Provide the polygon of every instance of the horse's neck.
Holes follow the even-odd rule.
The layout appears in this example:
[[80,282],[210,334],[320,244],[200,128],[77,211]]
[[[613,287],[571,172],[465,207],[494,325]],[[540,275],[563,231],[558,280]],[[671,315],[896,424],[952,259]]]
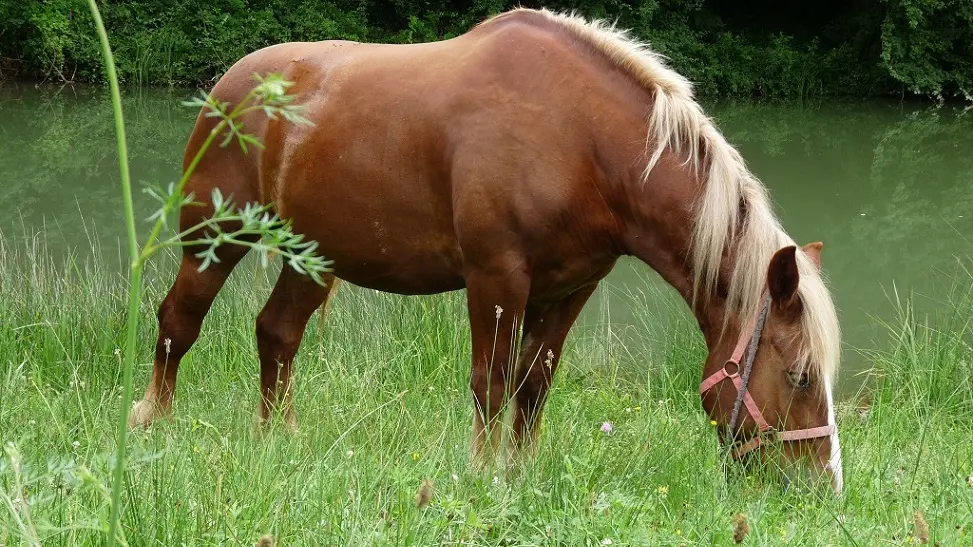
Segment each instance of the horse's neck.
[[[645,147],[649,126],[644,114],[655,106],[654,97],[640,86],[606,85],[595,103],[587,105],[584,111],[594,115],[590,125],[596,136],[593,154],[604,177],[598,191],[611,209],[618,226],[618,242],[624,253],[639,258],[653,269],[681,295],[695,316],[711,350],[723,334],[723,320],[729,276],[733,269],[733,256],[725,257],[714,294],[708,299],[697,298],[694,305],[693,285],[694,273],[689,262],[691,240],[696,218],[695,202],[702,189],[701,171],[692,170],[683,159],[666,149],[644,181],[642,176],[651,152]],[[727,332],[736,326],[729,324]]]
[[[640,259],[653,269],[682,296],[695,317],[710,349],[722,342],[724,310],[727,302],[725,290],[729,285],[729,276],[733,269],[733,253],[724,258],[713,295],[693,294],[694,273],[689,259],[690,243],[695,221],[695,200],[700,188],[698,176],[667,151],[643,183],[640,170],[633,170],[626,182],[615,186],[621,191],[620,206],[623,210],[623,245],[627,253]],[[727,327],[727,333],[736,329],[732,320]]]

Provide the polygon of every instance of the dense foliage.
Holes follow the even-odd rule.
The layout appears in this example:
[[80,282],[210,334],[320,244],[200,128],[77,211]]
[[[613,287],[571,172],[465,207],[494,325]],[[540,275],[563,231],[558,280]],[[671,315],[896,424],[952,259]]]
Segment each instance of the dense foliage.
[[[973,3],[968,0],[826,0],[814,3],[782,3],[763,0],[741,3],[728,0],[591,0],[582,3],[553,0],[543,3],[527,1],[522,6],[577,10],[589,16],[613,19],[672,58],[674,66],[697,83],[701,94],[778,96],[907,94],[973,100]],[[274,42],[336,38],[390,42],[428,41],[460,34],[485,17],[516,4],[510,0],[225,0],[194,2],[187,0],[128,0],[100,6],[118,57],[120,75],[128,85],[209,83],[245,53]],[[0,78],[33,78],[60,81],[96,81],[102,78],[93,26],[83,0],[0,0]]]

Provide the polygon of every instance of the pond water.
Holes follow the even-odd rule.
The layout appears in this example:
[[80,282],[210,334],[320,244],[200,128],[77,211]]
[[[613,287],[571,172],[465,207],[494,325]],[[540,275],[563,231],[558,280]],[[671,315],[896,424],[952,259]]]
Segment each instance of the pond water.
[[[950,275],[957,271],[957,258],[973,254],[973,114],[955,106],[934,107],[887,101],[840,103],[825,102],[810,104],[705,103],[705,107],[769,189],[787,231],[800,243],[822,240],[825,244],[823,261],[839,308],[845,344],[843,383],[847,389],[855,385],[854,372],[868,365],[859,350],[882,346],[886,335],[879,322],[895,320],[890,291],[914,295],[917,310],[930,313],[942,308]],[[0,230],[9,244],[42,231],[55,254],[72,250],[84,257],[96,242],[104,256],[117,262],[123,234],[113,120],[106,90],[78,86],[58,88],[7,84],[0,87],[0,178],[3,188],[0,204]],[[154,90],[128,94],[125,102],[132,175],[136,184],[169,182],[178,178],[183,148],[196,112],[179,104],[193,92],[185,90]],[[664,284],[645,266],[633,260],[623,260],[584,311],[581,329],[603,321],[608,308],[613,328],[637,325],[641,309],[634,309],[626,293]],[[152,203],[136,191],[136,208],[143,220]]]

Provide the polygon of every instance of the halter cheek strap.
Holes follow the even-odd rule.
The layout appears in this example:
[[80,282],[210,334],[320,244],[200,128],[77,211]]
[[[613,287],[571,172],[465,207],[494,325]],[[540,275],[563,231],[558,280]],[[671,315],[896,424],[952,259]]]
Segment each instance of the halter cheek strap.
[[[832,435],[837,427],[833,424],[812,428],[787,431],[777,431],[766,420],[747,389],[762,331],[766,323],[771,301],[769,294],[765,289],[763,296],[763,302],[759,315],[752,318],[745,329],[743,330],[731,356],[718,371],[703,380],[698,391],[702,395],[726,379],[730,379],[737,390],[737,395],[732,412],[728,430],[732,436],[738,424],[741,406],[745,407],[759,428],[756,435],[733,450],[732,454],[735,460],[767,443],[804,440]],[[740,362],[744,357],[746,351],[746,357],[741,375]]]

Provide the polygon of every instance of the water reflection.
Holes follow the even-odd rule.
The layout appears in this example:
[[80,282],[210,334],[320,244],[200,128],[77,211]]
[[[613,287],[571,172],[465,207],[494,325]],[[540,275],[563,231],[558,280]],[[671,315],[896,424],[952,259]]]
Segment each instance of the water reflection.
[[[824,267],[835,292],[845,337],[846,379],[865,364],[854,350],[881,342],[881,331],[871,316],[888,319],[893,312],[886,293],[893,288],[917,293],[920,310],[935,311],[945,291],[941,284],[955,269],[955,256],[972,254],[973,208],[973,114],[949,105],[941,108],[873,101],[869,102],[813,105],[736,103],[707,104],[707,108],[732,143],[736,144],[757,176],[767,184],[787,230],[799,242],[824,241]],[[4,186],[0,210],[0,230],[8,240],[45,231],[49,245],[56,253],[74,249],[83,257],[96,240],[107,255],[117,258],[122,229],[113,121],[106,91],[84,87],[38,88],[31,85],[0,86],[0,178]],[[124,102],[134,182],[166,183],[178,178],[183,148],[197,112],[180,104],[193,90],[130,93]],[[671,322],[670,306],[686,312],[663,283],[643,265],[624,259],[583,313],[581,334],[599,336],[606,310],[610,310],[613,336],[636,336],[645,330],[636,318],[648,311],[652,321]],[[639,309],[633,309],[631,291],[646,294],[646,286],[661,288],[661,294],[637,299]],[[141,192],[136,192],[136,207],[142,220],[151,204]],[[649,342],[666,346],[666,339]]]

